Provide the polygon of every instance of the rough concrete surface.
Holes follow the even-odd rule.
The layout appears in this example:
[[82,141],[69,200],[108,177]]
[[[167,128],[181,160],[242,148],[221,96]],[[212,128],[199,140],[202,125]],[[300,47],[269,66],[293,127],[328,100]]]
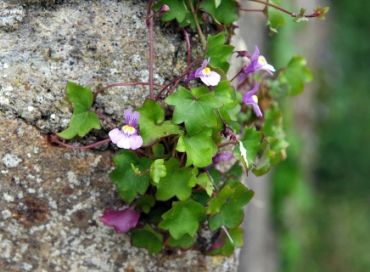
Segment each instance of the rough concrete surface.
[[[236,271],[237,257],[207,257],[195,251],[177,252],[167,255],[152,256],[144,251],[130,246],[128,236],[115,234],[100,223],[99,218],[105,207],[122,207],[123,203],[119,200],[107,175],[111,167],[111,151],[80,152],[49,146],[44,133],[54,133],[66,127],[71,115],[71,107],[65,99],[64,89],[67,80],[72,80],[94,88],[100,84],[124,81],[147,81],[146,54],[145,1],[126,0],[122,1],[63,1],[5,0],[0,2],[0,203],[0,271],[202,271]],[[155,77],[159,83],[181,72],[184,67],[183,48],[183,41],[170,29],[156,28],[156,53],[157,67]],[[147,89],[132,88],[115,88],[98,95],[95,107],[102,109],[102,113],[113,121],[121,119],[123,109],[128,105],[139,106],[147,94]]]
[[[71,80],[95,89],[100,84],[105,85],[109,83],[135,81],[147,81],[148,76],[146,52],[147,46],[145,19],[146,12],[145,1],[63,1],[63,4],[50,6],[30,5],[24,8],[20,5],[5,2],[0,5],[0,27],[0,111],[5,113],[9,118],[20,117],[46,132],[54,132],[65,128],[71,115],[70,105],[65,99],[64,91],[67,80]],[[166,34],[157,26],[156,33],[156,60],[157,64],[155,78],[159,83],[183,71],[185,59],[176,57],[184,45],[177,35],[168,30]],[[140,87],[131,87],[127,88],[112,88],[97,97],[96,106],[115,119],[121,119],[123,108],[128,105],[139,106],[147,94],[147,89]],[[24,4],[30,1],[20,1]]]

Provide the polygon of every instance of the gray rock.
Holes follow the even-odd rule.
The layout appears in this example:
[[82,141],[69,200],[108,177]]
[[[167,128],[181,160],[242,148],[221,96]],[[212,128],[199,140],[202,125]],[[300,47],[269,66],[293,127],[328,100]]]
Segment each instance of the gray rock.
[[17,156],[13,154],[7,153],[2,159],[3,164],[8,168],[12,168],[17,167],[22,160]]
[[[51,9],[36,5],[28,6],[23,21],[16,32],[0,32],[0,110],[9,118],[19,117],[45,132],[60,131],[66,127],[71,116],[71,108],[65,97],[65,84],[70,80],[89,86],[94,90],[100,84],[104,85],[115,82],[146,81],[148,77],[147,62],[147,42],[145,20],[145,1],[65,1],[60,5],[54,5]],[[156,44],[156,63],[155,78],[158,84],[182,72],[185,65],[185,59],[176,57],[178,52],[183,50],[183,43],[176,33],[166,30],[166,34],[157,27],[155,36]],[[95,106],[114,119],[121,120],[123,109],[129,105],[136,107],[140,105],[148,93],[147,87],[128,87],[124,88],[113,88],[97,96]],[[21,6],[14,7],[22,10]]]
[[3,2],[1,3],[0,4],[0,31],[2,30],[9,31],[13,31],[17,29],[23,20],[25,13],[23,7],[19,5],[10,4],[8,3]]

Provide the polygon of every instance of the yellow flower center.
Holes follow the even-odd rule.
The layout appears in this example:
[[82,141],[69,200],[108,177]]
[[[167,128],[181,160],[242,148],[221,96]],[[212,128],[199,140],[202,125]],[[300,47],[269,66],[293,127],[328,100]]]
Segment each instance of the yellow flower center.
[[264,56],[260,55],[262,56],[259,56],[258,61],[261,65],[263,65],[267,64],[267,62]]
[[131,134],[130,135],[135,133],[136,131],[137,130],[133,127],[129,125],[124,125],[121,130],[125,133],[127,134]]
[[257,103],[258,103],[258,97],[255,95],[254,95],[251,97],[254,102]]
[[202,70],[203,74],[207,75],[211,73],[211,69],[208,67],[206,67]]

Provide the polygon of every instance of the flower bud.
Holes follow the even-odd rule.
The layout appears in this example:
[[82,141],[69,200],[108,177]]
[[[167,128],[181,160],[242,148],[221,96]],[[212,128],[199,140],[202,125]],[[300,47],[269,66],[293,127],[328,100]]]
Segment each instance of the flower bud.
[[159,11],[160,13],[161,14],[162,14],[169,11],[170,9],[171,8],[167,5],[166,4],[162,5],[162,6]]

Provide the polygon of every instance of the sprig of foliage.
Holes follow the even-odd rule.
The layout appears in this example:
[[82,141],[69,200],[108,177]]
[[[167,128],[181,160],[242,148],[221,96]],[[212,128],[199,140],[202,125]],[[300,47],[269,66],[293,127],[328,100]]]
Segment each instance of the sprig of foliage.
[[[239,228],[244,216],[243,209],[255,194],[242,183],[242,176],[250,171],[257,175],[265,174],[276,164],[285,158],[288,145],[285,136],[282,117],[278,99],[285,95],[296,95],[302,92],[305,83],[312,79],[304,58],[294,57],[285,68],[276,71],[256,49],[254,54],[243,51],[236,51],[229,42],[234,23],[241,9],[235,0],[159,0],[154,4],[159,13],[154,14],[151,8],[154,1],[149,1],[147,23],[150,31],[149,54],[154,47],[152,43],[153,16],[160,15],[164,22],[176,21],[181,28],[187,28],[190,33],[196,30],[206,43],[202,57],[204,61],[200,67],[192,70],[190,61],[186,78],[181,84],[182,76],[160,90],[160,94],[168,94],[163,100],[153,98],[153,82],[140,84],[150,86],[150,96],[136,111],[126,110],[124,122],[108,133],[112,143],[125,150],[119,152],[113,157],[114,167],[110,175],[120,197],[130,208],[121,213],[125,216],[116,224],[126,224],[122,229],[129,230],[133,246],[145,248],[151,253],[157,253],[166,248],[195,248],[202,229],[210,230],[218,240],[212,245],[208,245],[209,253],[229,255],[243,244],[243,231]],[[69,127],[58,135],[65,139],[84,136],[93,129],[100,129],[100,123],[95,113],[91,111],[94,96],[89,89],[68,81],[67,96],[73,107],[73,114]],[[227,73],[230,67],[230,58],[235,52],[247,62],[237,75],[228,80]],[[253,75],[260,72],[275,73],[275,77],[267,78]],[[276,27],[281,19],[270,17],[270,27]],[[188,60],[191,59],[191,47],[187,38]],[[302,11],[296,18],[308,16]],[[325,14],[326,10],[321,9],[315,13]],[[153,62],[148,67],[152,73]],[[215,28],[223,30],[215,33]]]
[[86,87],[84,87],[72,82],[67,82],[66,92],[67,96],[73,107],[73,114],[69,124],[68,128],[58,134],[59,137],[66,139],[71,139],[77,136],[83,137],[87,134],[93,129],[99,129],[101,128],[99,119],[95,113],[90,111],[90,109],[93,103],[93,95],[90,89]]

